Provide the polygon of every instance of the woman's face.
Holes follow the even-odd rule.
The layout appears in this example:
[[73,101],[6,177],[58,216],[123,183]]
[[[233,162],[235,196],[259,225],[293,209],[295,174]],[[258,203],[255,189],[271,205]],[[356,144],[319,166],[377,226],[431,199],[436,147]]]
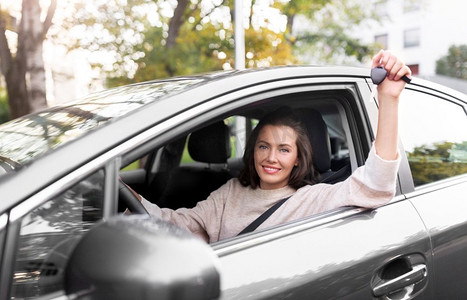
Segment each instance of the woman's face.
[[255,144],[254,153],[254,158],[255,168],[260,180],[260,189],[277,189],[285,186],[288,184],[291,172],[294,167],[298,165],[298,154],[296,142],[296,132],[290,127],[284,126],[265,125],[260,131]]

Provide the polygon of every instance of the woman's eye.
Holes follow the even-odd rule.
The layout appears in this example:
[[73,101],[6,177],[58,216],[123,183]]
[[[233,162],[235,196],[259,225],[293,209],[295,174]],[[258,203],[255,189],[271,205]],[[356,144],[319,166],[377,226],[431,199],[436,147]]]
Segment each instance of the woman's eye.
[[281,148],[280,151],[285,153],[289,153],[291,151],[289,149],[285,148]]
[[266,147],[268,146],[263,145],[259,145],[258,148],[263,150],[268,148]]

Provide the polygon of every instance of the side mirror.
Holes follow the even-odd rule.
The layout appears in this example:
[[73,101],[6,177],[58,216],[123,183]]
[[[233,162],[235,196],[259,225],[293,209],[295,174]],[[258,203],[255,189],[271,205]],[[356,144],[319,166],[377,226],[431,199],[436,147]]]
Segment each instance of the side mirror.
[[84,236],[72,253],[65,272],[65,287],[66,293],[87,299],[215,299],[220,296],[220,278],[217,257],[209,246],[189,233],[167,222],[141,215],[114,217],[102,222],[94,227]]

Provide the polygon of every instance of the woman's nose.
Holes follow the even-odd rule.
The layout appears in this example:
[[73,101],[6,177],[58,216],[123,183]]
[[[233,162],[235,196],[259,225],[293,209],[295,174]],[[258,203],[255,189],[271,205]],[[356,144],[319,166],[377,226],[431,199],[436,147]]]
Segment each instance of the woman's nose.
[[272,148],[268,153],[267,160],[270,162],[275,162],[276,160],[276,155],[274,150],[273,152]]

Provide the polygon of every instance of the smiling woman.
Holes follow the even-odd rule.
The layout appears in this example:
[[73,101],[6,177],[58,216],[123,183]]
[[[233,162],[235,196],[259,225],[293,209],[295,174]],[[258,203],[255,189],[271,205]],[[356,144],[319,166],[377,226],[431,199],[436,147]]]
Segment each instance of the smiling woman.
[[263,128],[258,137],[254,153],[255,167],[257,173],[260,179],[260,188],[265,189],[276,189],[286,186],[289,182],[291,172],[294,167],[298,166],[298,158],[296,142],[297,138],[293,129],[283,126],[276,126],[268,125]]
[[259,187],[263,189],[268,189],[281,188],[289,184],[296,189],[315,182],[314,173],[314,168],[312,162],[312,151],[309,139],[300,119],[289,109],[285,108],[281,108],[276,111],[263,118],[248,139],[245,150],[244,161],[246,166],[241,173],[239,177],[240,182],[245,186]]
[[[288,222],[341,206],[352,205],[367,207],[373,207],[381,205],[393,198],[395,190],[394,186],[399,160],[383,160],[376,155],[374,148],[371,150],[365,166],[358,169],[346,180],[335,185],[323,184],[310,185],[310,178],[317,180],[313,171],[310,141],[306,130],[293,110],[280,108],[264,116],[252,132],[246,145],[243,160],[244,166],[238,178],[232,178],[208,196],[206,200],[198,202],[192,209],[183,208],[176,210],[162,208],[144,199],[142,203],[150,214],[171,222],[193,233],[207,242],[211,243],[235,236],[245,228],[264,212],[285,198],[288,198],[275,213],[258,228],[263,229],[271,226]],[[205,149],[213,148],[214,144],[210,147],[207,138]],[[169,175],[168,187],[172,185]],[[179,178],[187,178],[177,173]],[[190,198],[192,194],[184,196]]]

